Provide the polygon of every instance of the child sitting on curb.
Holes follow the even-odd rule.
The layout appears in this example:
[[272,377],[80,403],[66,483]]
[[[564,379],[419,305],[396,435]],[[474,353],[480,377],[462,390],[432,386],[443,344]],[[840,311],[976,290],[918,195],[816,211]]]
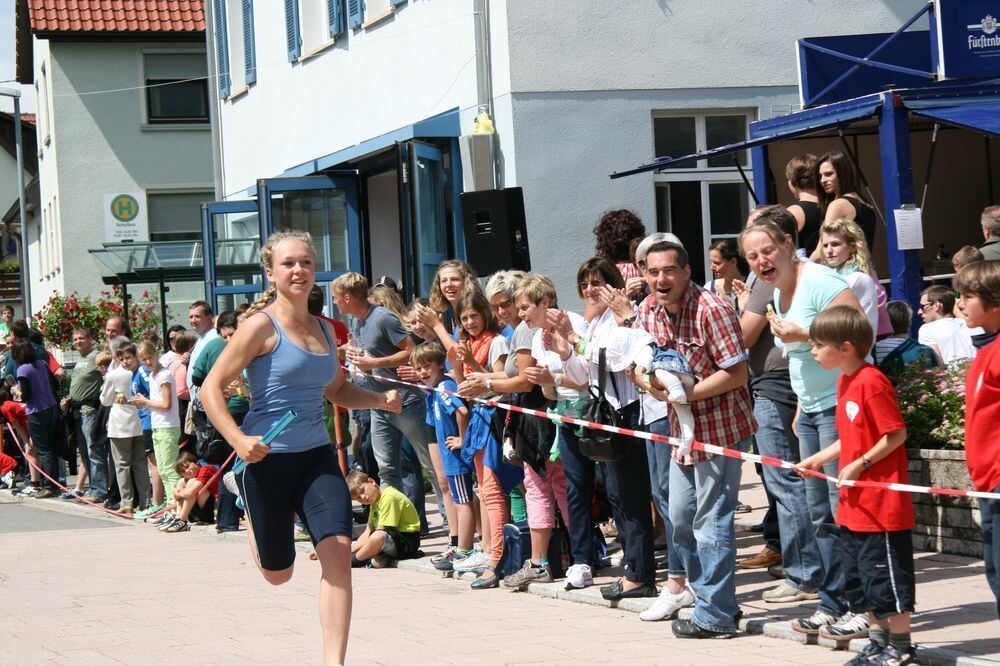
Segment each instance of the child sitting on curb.
[[[166,518],[160,522],[159,532],[174,533],[190,530],[189,522],[190,516],[195,507],[201,508],[206,507],[209,497],[218,498],[218,477],[214,478],[219,468],[209,465],[201,465],[192,454],[185,452],[179,455],[175,465],[175,470],[181,477],[173,491],[172,497],[176,502],[176,512],[172,518]],[[207,491],[200,492],[207,485]]]
[[420,520],[415,508],[408,498],[393,487],[380,488],[369,476],[359,471],[353,471],[347,475],[347,483],[352,499],[370,507],[369,520],[365,531],[352,545],[352,567],[363,567],[369,564],[374,568],[387,568],[395,561],[420,557]]

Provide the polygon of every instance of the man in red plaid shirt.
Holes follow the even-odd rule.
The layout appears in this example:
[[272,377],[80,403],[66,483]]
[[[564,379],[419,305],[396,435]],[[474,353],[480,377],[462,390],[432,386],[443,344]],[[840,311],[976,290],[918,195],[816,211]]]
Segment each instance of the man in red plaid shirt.
[[[737,315],[725,300],[693,283],[687,253],[681,245],[661,241],[647,250],[645,276],[651,295],[640,305],[635,325],[649,332],[660,346],[677,350],[688,362],[697,381],[688,396],[695,420],[695,440],[746,452],[756,427],[748,387],[747,355]],[[739,611],[735,593],[735,543],[734,520],[742,461],[695,450],[681,458],[675,448],[669,481],[669,516],[673,526],[673,540],[697,599],[691,620],[674,620],[672,628],[675,635],[684,638],[709,638],[735,636]],[[651,387],[648,375],[636,375],[636,385],[663,400],[667,396],[655,381]],[[676,417],[671,410],[671,430],[676,437],[680,431]]]

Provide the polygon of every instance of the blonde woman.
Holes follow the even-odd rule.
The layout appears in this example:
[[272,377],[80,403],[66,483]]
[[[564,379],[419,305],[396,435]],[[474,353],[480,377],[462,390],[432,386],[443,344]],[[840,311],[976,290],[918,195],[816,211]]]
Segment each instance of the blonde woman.
[[[344,664],[350,624],[352,600],[350,560],[352,527],[351,500],[323,421],[323,399],[353,409],[379,409],[399,413],[402,405],[396,390],[378,393],[361,390],[346,381],[337,359],[334,328],[308,312],[307,302],[315,279],[315,254],[309,234],[288,230],[271,235],[260,253],[270,286],[231,339],[203,383],[200,396],[209,419],[247,465],[236,476],[246,511],[251,549],[263,577],[275,586],[291,579],[295,557],[293,526],[296,512],[306,524],[322,569],[319,602],[325,664]],[[227,409],[224,389],[246,369],[252,392],[250,410],[240,429]],[[297,418],[267,446],[259,440],[291,408],[297,412]]]
[[825,221],[820,228],[820,250],[822,254],[822,262],[844,276],[876,333],[882,335],[892,333],[892,328],[886,308],[887,300],[886,293],[875,277],[871,258],[862,229],[853,221],[842,218]]

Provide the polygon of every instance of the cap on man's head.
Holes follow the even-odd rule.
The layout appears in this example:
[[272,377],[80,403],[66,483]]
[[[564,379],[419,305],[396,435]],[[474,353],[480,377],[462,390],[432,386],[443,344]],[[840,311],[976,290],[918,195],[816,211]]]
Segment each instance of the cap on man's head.
[[668,232],[656,232],[647,236],[636,248],[635,257],[637,262],[643,262],[650,247],[657,243],[664,242],[669,242],[678,245],[683,248],[684,246],[680,239],[675,234]]

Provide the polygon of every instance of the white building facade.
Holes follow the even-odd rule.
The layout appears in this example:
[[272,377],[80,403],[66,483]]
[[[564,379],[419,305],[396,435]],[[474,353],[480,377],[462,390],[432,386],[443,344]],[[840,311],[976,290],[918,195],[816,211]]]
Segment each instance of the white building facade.
[[[129,274],[128,290],[134,295],[160,288],[151,274],[145,281],[127,265],[128,251],[100,262],[90,251],[128,241],[143,245],[131,255],[141,264],[149,254],[147,243],[186,241],[192,249],[200,248],[200,204],[214,198],[206,55],[202,15],[174,24],[150,14],[144,27],[122,19],[100,1],[91,2],[91,21],[72,22],[59,17],[51,0],[31,0],[30,13],[32,40],[18,44],[22,73],[21,83],[34,82],[38,101],[37,128],[41,213],[27,231],[31,284],[32,311],[37,312],[53,293],[97,294],[109,288],[106,276]],[[171,319],[186,321],[186,305],[203,294],[199,256],[192,280],[165,283]],[[156,10],[155,2],[147,2],[149,12]]]
[[[628,208],[639,214],[647,229],[677,232],[691,251],[696,276],[704,275],[709,242],[737,233],[752,203],[732,156],[658,174],[611,180],[609,174],[667,155],[681,155],[745,139],[748,122],[799,108],[794,41],[801,36],[893,32],[924,3],[847,0],[836,9],[808,3],[637,0],[624,12],[598,0],[572,2],[352,0],[268,2],[249,0],[215,0],[209,8],[218,83],[222,194],[234,207],[219,207],[209,232],[238,246],[241,238],[285,226],[308,228],[321,235],[326,274],[355,269],[375,279],[384,274],[403,279],[409,294],[426,294],[433,261],[465,254],[458,194],[471,186],[460,161],[460,136],[471,134],[485,88],[495,129],[496,186],[523,188],[532,270],[551,276],[566,299],[575,294],[576,268],[594,253],[593,227],[606,209]],[[248,298],[260,280],[214,279],[231,299]],[[485,24],[487,59],[477,49],[477,30]],[[750,179],[749,154],[736,157]],[[246,263],[227,254],[219,263]],[[290,192],[286,187],[320,187]]]

